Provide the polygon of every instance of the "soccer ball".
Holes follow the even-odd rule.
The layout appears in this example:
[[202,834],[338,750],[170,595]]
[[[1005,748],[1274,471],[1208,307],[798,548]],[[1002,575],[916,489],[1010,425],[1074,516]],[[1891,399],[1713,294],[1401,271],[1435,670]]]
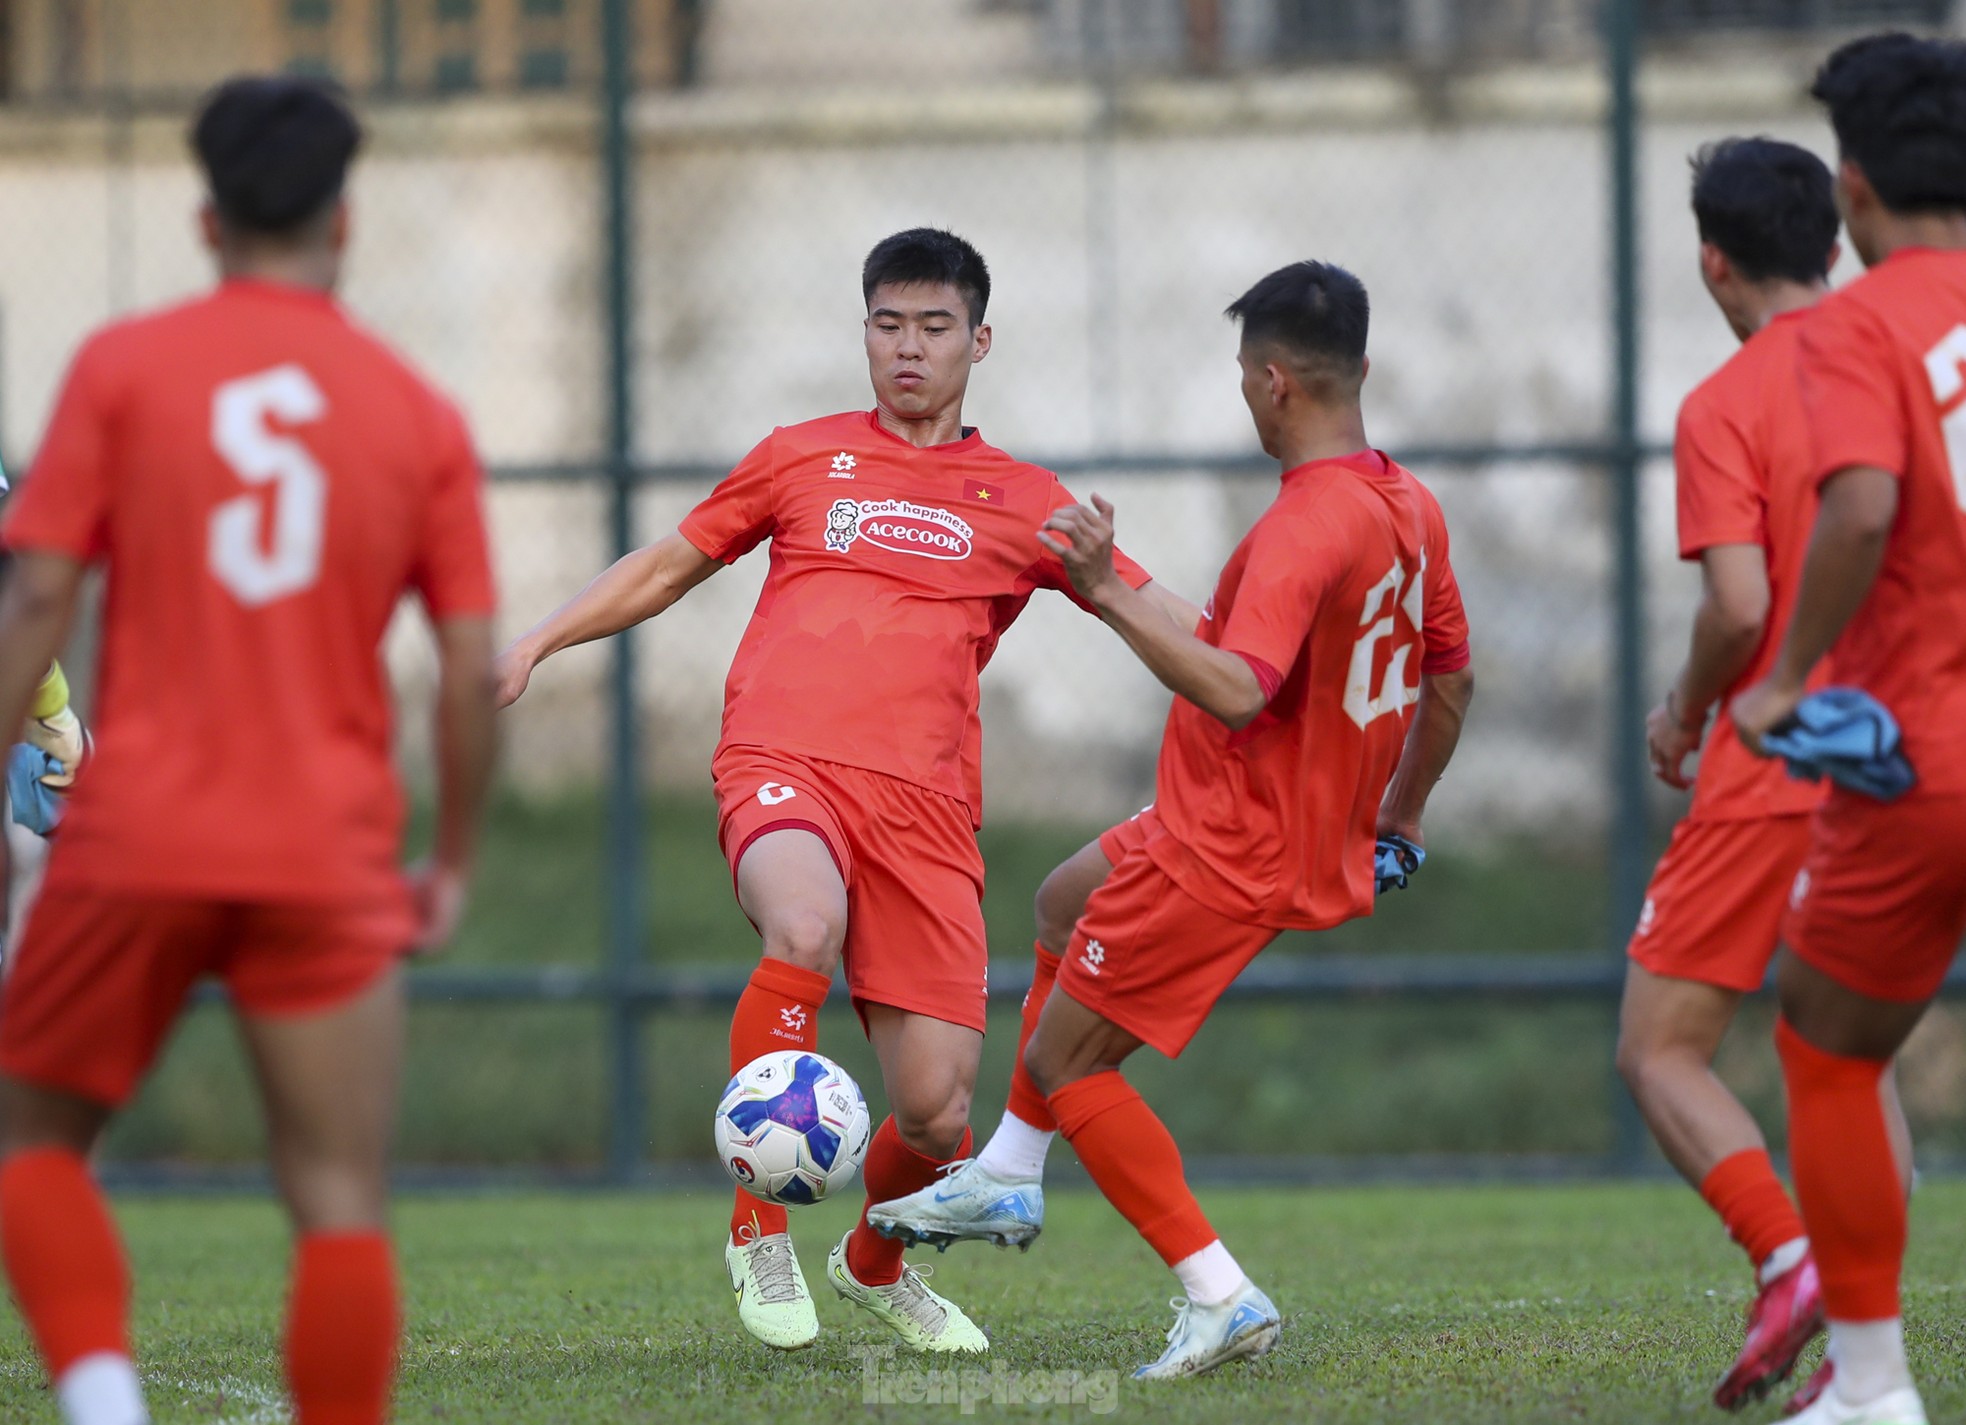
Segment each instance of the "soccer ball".
[[784,1205],[811,1205],[851,1183],[863,1159],[871,1136],[870,1114],[858,1086],[841,1067],[819,1054],[801,1051],[776,1051],[750,1062],[731,1079],[715,1114],[714,1133],[722,1163],[737,1183],[758,1197]]

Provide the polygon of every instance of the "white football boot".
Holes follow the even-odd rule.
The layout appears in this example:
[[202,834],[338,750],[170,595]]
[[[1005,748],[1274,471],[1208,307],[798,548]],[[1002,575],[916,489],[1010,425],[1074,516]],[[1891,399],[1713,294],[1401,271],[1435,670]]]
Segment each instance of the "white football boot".
[[1862,1405],[1851,1405],[1838,1394],[1837,1382],[1833,1379],[1809,1407],[1789,1418],[1791,1425],[1929,1425],[1919,1392],[1908,1386],[1888,1393]]
[[913,1244],[931,1245],[944,1252],[953,1241],[978,1240],[1027,1250],[1042,1230],[1044,1206],[1041,1180],[1013,1181],[995,1177],[972,1158],[947,1166],[942,1181],[901,1198],[869,1207],[868,1223],[883,1235]]
[[1167,1335],[1168,1347],[1158,1360],[1133,1371],[1133,1379],[1171,1379],[1205,1374],[1232,1360],[1257,1358],[1274,1349],[1280,1334],[1280,1314],[1266,1295],[1247,1280],[1239,1292],[1221,1303],[1201,1305],[1179,1297],[1169,1302],[1177,1311],[1177,1319]]
[[787,1233],[758,1236],[754,1224],[740,1228],[740,1242],[726,1243],[726,1262],[742,1325],[753,1337],[779,1350],[799,1350],[813,1345],[820,1331],[814,1305]]
[[983,1353],[991,1349],[987,1336],[953,1303],[929,1289],[924,1280],[931,1270],[904,1265],[901,1278],[890,1285],[866,1286],[854,1278],[846,1260],[850,1231],[828,1256],[827,1275],[841,1298],[864,1308],[894,1331],[911,1350],[935,1353]]

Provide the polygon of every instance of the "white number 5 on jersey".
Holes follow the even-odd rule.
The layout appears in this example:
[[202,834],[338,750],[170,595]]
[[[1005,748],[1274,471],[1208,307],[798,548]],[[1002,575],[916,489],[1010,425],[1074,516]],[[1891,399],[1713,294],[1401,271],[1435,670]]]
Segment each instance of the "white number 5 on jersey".
[[247,486],[275,485],[270,541],[262,530],[264,501],[251,490],[223,502],[211,513],[207,556],[213,574],[244,606],[257,607],[309,588],[320,575],[327,491],[327,476],[300,442],[269,429],[270,416],[296,425],[321,419],[326,410],[325,398],[305,370],[291,363],[222,384],[213,396],[211,437],[217,453]]

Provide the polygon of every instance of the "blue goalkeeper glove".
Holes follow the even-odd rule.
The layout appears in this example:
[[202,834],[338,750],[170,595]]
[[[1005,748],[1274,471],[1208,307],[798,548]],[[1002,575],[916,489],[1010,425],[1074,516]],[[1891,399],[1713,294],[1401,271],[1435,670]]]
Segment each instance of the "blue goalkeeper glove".
[[7,767],[7,789],[13,820],[35,834],[47,837],[60,822],[63,809],[60,794],[44,783],[43,778],[51,775],[60,776],[66,771],[62,763],[38,747],[23,743],[14,745],[9,755]]
[[1891,713],[1871,695],[1854,687],[1831,687],[1804,698],[1790,717],[1765,734],[1762,740],[1767,751],[1784,759],[1791,777],[1814,782],[1825,777],[1842,788],[1885,802],[1896,800],[1916,784],[1916,774],[1902,751],[1900,729]]
[[1376,894],[1383,894],[1391,890],[1407,888],[1410,876],[1418,871],[1426,859],[1426,850],[1398,834],[1388,834],[1378,837],[1375,854]]

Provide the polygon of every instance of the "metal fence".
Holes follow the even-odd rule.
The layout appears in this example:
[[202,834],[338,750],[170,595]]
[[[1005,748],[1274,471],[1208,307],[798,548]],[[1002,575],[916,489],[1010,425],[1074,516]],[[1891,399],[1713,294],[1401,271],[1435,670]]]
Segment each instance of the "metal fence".
[[[1225,304],[1264,270],[1309,254],[1346,262],[1375,297],[1370,429],[1441,494],[1473,618],[1482,691],[1463,751],[1437,802],[1436,858],[1414,891],[1369,924],[1271,951],[1181,1067],[1140,1070],[1200,1152],[1289,1164],[1401,1160],[1641,1166],[1645,1147],[1609,1068],[1610,1001],[1668,800],[1645,784],[1640,719],[1682,643],[1692,584],[1674,569],[1664,442],[1676,402],[1731,346],[1694,279],[1683,156],[1702,139],[1747,128],[1828,143],[1800,95],[1812,63],[1846,24],[1948,21],[1930,0],[1351,0],[918,0],[902,22],[875,0],[31,0],[6,7],[0,189],[17,221],[0,230],[0,444],[30,452],[68,350],[98,320],[193,290],[204,280],[181,130],[199,89],[238,67],[331,71],[358,91],[372,137],[357,178],[350,304],[461,397],[491,463],[507,632],[517,632],[617,553],[665,531],[768,426],[864,405],[857,262],[878,236],[923,221],[956,226],[992,260],[997,348],[973,381],[971,415],[993,441],[1116,500],[1123,543],[1173,586],[1197,597],[1270,488],[1236,395]],[[650,628],[550,663],[508,719],[506,780],[484,884],[452,965],[420,970],[404,1158],[447,1173],[535,1170],[627,1180],[702,1157],[726,1014],[756,945],[730,899],[705,808],[722,675],[763,573],[755,558],[714,580]],[[1008,1030],[1029,934],[1023,910],[1049,855],[1148,799],[1163,696],[1112,637],[1057,599],[1026,614],[984,679],[995,992]],[[242,1160],[256,1148],[233,1049],[201,1018],[112,1146],[126,1175]],[[1966,1096],[1966,1050],[1941,1014],[1912,1101],[1920,1126],[1944,1144]],[[391,634],[408,774],[422,779],[430,657],[413,623]],[[1756,1103],[1773,1106],[1777,1088],[1752,1023],[1728,1069]],[[851,1016],[829,1009],[821,1045],[876,1083]],[[979,1104],[1000,1092],[1012,1034],[993,1033]]]

